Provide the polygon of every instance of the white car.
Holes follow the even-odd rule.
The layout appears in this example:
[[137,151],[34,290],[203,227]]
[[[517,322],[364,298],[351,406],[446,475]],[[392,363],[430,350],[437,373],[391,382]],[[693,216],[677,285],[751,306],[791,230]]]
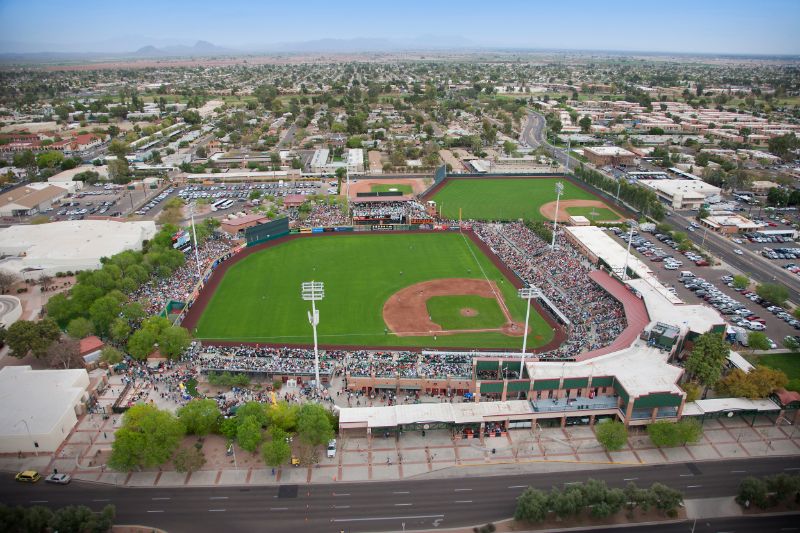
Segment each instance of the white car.
[[334,458],[336,455],[336,439],[331,439],[328,443],[326,454],[327,458]]
[[738,249],[734,249],[733,252],[738,255],[743,255],[743,251],[742,250],[737,248]]
[[741,244],[743,243],[742,239],[736,238],[732,238],[733,242],[737,244]]

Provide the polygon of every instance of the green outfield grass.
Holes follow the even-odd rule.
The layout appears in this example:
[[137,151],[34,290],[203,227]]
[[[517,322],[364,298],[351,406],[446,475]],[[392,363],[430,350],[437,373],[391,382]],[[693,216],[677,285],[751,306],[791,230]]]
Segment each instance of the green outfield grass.
[[[586,207],[567,207],[566,212],[573,216],[584,216],[593,222],[616,221],[620,220],[622,217],[610,209],[606,208]],[[592,215],[593,211],[596,215]]]
[[410,195],[414,192],[411,186],[407,184],[390,184],[371,184],[371,192],[388,192],[393,189],[405,195]]
[[[434,323],[438,324],[445,330],[480,329],[501,328],[505,322],[505,318],[495,298],[486,298],[475,295],[459,295],[455,296],[437,296],[429,298],[426,303],[429,315]],[[469,308],[477,311],[477,315],[472,317],[464,316],[459,311],[464,308]]]
[[[471,240],[458,233],[405,233],[401,234],[316,236],[295,239],[253,254],[234,265],[227,272],[198,322],[196,334],[197,338],[288,344],[312,344],[312,332],[306,315],[312,304],[301,299],[300,286],[303,281],[321,281],[325,283],[325,296],[318,306],[320,312],[319,343],[331,345],[398,346],[494,348],[520,349],[521,339],[493,332],[431,337],[399,337],[386,333],[382,313],[383,305],[392,294],[407,286],[427,280],[446,278],[483,278],[482,268],[488,278],[497,282],[515,320],[524,321],[526,303],[517,297],[515,288]],[[533,312],[530,323],[533,331],[528,340],[534,347],[552,340],[553,331],[541,316]]]
[[442,209],[444,218],[459,219],[459,207],[462,211],[462,219],[487,220],[515,220],[521,218],[528,220],[545,220],[538,210],[542,205],[556,200],[555,183],[561,181],[565,187],[561,200],[576,199],[598,200],[598,198],[564,179],[551,178],[512,179],[493,178],[484,179],[450,179],[443,188],[438,191],[432,199],[437,202],[437,208]]

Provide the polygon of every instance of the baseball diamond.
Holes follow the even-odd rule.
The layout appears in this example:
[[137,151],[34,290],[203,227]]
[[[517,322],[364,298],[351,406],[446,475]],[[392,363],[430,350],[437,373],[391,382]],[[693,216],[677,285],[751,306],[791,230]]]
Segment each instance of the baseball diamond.
[[[183,325],[194,329],[196,337],[206,340],[283,345],[309,345],[313,339],[306,315],[309,305],[300,298],[300,282],[313,280],[325,282],[325,298],[317,304],[320,311],[319,341],[322,346],[348,346],[512,349],[520,347],[526,303],[517,297],[516,292],[521,283],[481,242],[473,240],[471,232],[394,232],[377,234],[341,233],[316,236],[291,236],[249,249],[214,272],[206,289],[187,315]],[[410,321],[399,326],[392,302],[411,288],[427,282],[449,287],[428,294],[432,296],[459,296],[476,295],[492,299],[500,320],[487,326],[485,320],[491,318],[491,307],[477,301],[466,305],[458,299],[436,303],[436,315],[441,324],[431,322],[423,299],[403,321]],[[563,333],[555,334],[555,325],[541,314],[538,307],[531,312],[529,345],[533,348],[556,345],[563,340]],[[465,306],[483,312],[469,324],[464,316],[451,328],[451,323]]]

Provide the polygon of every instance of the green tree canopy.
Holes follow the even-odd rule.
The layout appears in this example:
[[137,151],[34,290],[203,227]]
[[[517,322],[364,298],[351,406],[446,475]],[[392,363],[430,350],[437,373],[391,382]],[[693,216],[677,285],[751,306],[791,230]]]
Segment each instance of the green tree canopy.
[[179,419],[183,424],[188,434],[192,434],[200,436],[204,436],[215,431],[221,418],[221,414],[216,401],[212,399],[195,399],[179,409],[177,413]]
[[762,298],[769,301],[778,306],[783,306],[788,298],[788,289],[783,285],[775,283],[765,283],[760,285],[756,289],[756,293]]
[[116,433],[109,465],[113,469],[121,471],[129,471],[143,467],[154,467],[162,464],[171,458],[184,435],[184,428],[180,421],[170,412],[160,410],[153,405],[145,404],[139,404],[132,407],[125,413],[122,426]]
[[[242,449],[251,452],[255,452],[263,439],[263,431],[261,423],[253,416],[244,416],[239,423],[236,434],[237,441]],[[239,417],[237,412],[237,419]]]
[[41,358],[46,354],[49,346],[60,337],[61,332],[57,324],[51,319],[47,318],[38,322],[20,320],[11,325],[7,330],[5,339],[10,349],[10,355],[19,358],[25,357],[29,353],[33,353],[34,357]]
[[291,456],[291,448],[287,441],[287,433],[279,428],[273,427],[270,431],[271,440],[262,445],[261,453],[264,461],[268,466],[275,467],[279,466],[287,462]]
[[712,386],[720,379],[721,373],[730,351],[729,345],[725,343],[721,335],[712,331],[702,335],[696,340],[692,351],[687,359],[685,368],[689,374],[696,377],[700,382],[706,386]]
[[788,379],[783,371],[769,368],[760,364],[747,373],[736,367],[717,383],[716,390],[719,395],[733,397],[743,397],[753,399],[765,398],[774,391],[787,385]]
[[335,435],[329,418],[324,407],[318,404],[306,403],[299,410],[297,418],[297,430],[299,438],[303,441],[312,446],[318,446],[326,443]]
[[70,321],[66,329],[67,334],[74,339],[82,339],[92,334],[94,329],[93,323],[89,320],[83,317],[79,317]]
[[628,436],[627,429],[622,422],[615,421],[608,421],[595,425],[595,431],[598,442],[607,450],[619,450],[626,444]]

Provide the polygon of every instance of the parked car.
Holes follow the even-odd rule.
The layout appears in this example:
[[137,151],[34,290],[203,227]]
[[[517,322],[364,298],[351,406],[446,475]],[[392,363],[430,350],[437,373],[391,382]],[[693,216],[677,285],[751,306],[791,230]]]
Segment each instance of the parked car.
[[32,470],[26,470],[15,475],[15,480],[19,482],[24,482],[33,483],[38,482],[41,478],[40,474],[36,471]]
[[45,478],[45,482],[50,483],[64,485],[69,484],[71,480],[71,476],[67,474],[61,473],[52,473]]
[[334,458],[336,455],[336,439],[331,439],[328,443],[326,454],[327,458]]

